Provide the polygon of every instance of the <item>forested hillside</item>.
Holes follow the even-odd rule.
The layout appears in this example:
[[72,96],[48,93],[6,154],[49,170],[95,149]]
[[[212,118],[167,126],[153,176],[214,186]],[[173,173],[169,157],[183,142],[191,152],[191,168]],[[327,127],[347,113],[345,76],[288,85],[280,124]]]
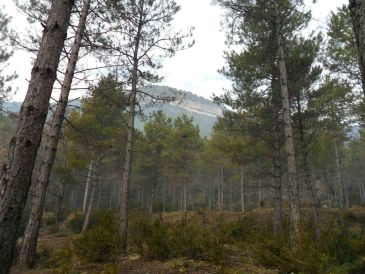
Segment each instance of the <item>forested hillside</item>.
[[[316,18],[318,3],[299,0],[217,0],[212,3],[220,13],[222,28],[226,35],[223,67],[217,67],[219,74],[231,83],[231,87],[203,96],[161,85],[164,75],[161,70],[168,60],[172,61],[191,56],[189,67],[193,71],[199,62],[206,62],[207,69],[212,63],[197,57],[194,47],[201,48],[199,37],[210,38],[194,27],[179,29],[179,13],[187,3],[173,0],[75,0],[18,0],[12,17],[0,11],[0,274],[19,273],[152,273],[365,273],[365,136],[364,121],[365,71],[365,2],[355,0],[338,2],[334,10],[328,10],[328,17]],[[13,54],[28,54],[31,68],[27,91],[17,90],[17,72]],[[24,32],[15,27],[23,15],[32,30]],[[24,102],[11,101],[16,92],[24,93]],[[204,16],[206,31],[211,27],[209,16]],[[178,77],[187,76],[185,66]],[[218,81],[213,77],[205,77],[205,81]]]
[[[199,126],[201,137],[209,137],[212,133],[213,127],[217,120],[217,118],[223,114],[223,108],[213,103],[211,100],[200,97],[190,92],[175,89],[170,87],[158,86],[148,86],[141,89],[144,91],[158,96],[164,95],[174,97],[172,101],[160,102],[154,102],[148,97],[142,95],[141,102],[144,105],[143,112],[136,122],[136,128],[142,131],[145,120],[155,112],[160,110],[166,113],[166,115],[172,118],[176,118],[177,116],[185,114],[190,117],[193,117],[194,123],[195,125]],[[21,102],[11,101],[9,102],[4,102],[3,108],[8,112],[19,112],[21,106]],[[80,99],[72,102],[71,106],[80,106]]]

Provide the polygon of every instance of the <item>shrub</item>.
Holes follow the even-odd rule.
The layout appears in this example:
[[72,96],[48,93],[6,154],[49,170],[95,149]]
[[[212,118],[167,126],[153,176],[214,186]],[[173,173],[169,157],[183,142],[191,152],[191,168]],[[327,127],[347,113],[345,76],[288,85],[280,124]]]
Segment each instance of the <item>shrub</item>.
[[49,263],[52,267],[55,273],[64,274],[71,273],[71,272],[73,268],[73,251],[71,247],[69,246],[64,247],[66,248],[58,249],[54,250],[53,252]]
[[78,238],[73,241],[74,251],[77,256],[81,259],[87,262],[103,262],[107,261],[116,254],[118,242],[118,238],[116,234],[102,227],[97,227],[92,229],[91,229]]
[[70,220],[69,225],[69,229],[74,233],[79,233],[81,232],[84,221],[85,216],[82,213],[76,212],[73,218]]
[[143,213],[139,213],[131,218],[130,235],[130,243],[133,250],[146,257],[150,258],[163,260],[167,259],[183,257],[208,260],[218,263],[223,262],[225,256],[224,239],[221,235],[219,230],[214,230],[210,227],[204,227],[193,224],[188,224],[184,222],[175,223],[165,223],[161,220],[154,221]]
[[42,219],[42,223],[43,225],[49,227],[47,226],[51,226],[57,224],[57,219],[55,215],[51,213],[47,213],[49,212],[45,213]]

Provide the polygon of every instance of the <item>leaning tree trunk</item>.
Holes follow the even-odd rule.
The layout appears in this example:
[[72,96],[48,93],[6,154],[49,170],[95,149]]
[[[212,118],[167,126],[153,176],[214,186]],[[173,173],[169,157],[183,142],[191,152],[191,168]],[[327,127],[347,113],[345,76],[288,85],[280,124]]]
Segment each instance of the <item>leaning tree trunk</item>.
[[90,0],[85,0],[84,4],[71,53],[61,90],[60,98],[57,105],[52,122],[48,139],[47,139],[45,148],[42,155],[41,165],[39,175],[37,179],[31,206],[31,211],[24,236],[19,261],[22,264],[27,264],[30,268],[34,263],[35,259],[35,255],[38,237],[47,190],[56,155],[58,143],[66,110],[70,91],[81,44],[86,24],[86,20],[90,4]]
[[92,172],[93,166],[93,160],[92,160],[89,165],[88,175],[86,181],[84,196],[83,205],[82,211],[84,215],[86,213],[87,207],[89,201],[91,190],[91,182],[93,174]]
[[288,178],[289,209],[289,213],[291,236],[292,239],[296,237],[299,233],[300,213],[299,191],[298,176],[297,177],[296,160],[294,146],[293,133],[289,100],[287,73],[285,57],[285,51],[283,42],[281,22],[279,11],[279,6],[278,1],[275,1],[276,22],[276,32],[275,32],[279,58],[280,83],[282,99],[282,108],[284,121],[285,141],[285,146],[287,158]]
[[21,108],[16,132],[11,140],[6,164],[2,166],[0,180],[0,273],[8,273],[11,265],[16,238],[16,234],[30,187],[33,168],[35,163],[38,149],[41,141],[42,133],[48,112],[48,106],[54,83],[56,79],[57,71],[61,54],[67,34],[72,8],[74,4],[74,0],[54,0],[52,5],[46,25],[44,27],[42,39],[36,60],[33,67],[30,81],[26,97]]
[[90,195],[86,210],[85,215],[83,226],[81,232],[83,233],[89,228],[91,219],[92,210],[94,206],[95,196],[96,196],[97,188],[100,182],[100,177],[102,161],[100,157],[99,159],[96,160],[96,162],[95,171],[93,171],[95,175],[95,181],[91,180],[90,183]]
[[352,22],[355,35],[359,58],[359,64],[362,75],[362,89],[365,96],[365,0],[349,0],[349,7],[351,14]]

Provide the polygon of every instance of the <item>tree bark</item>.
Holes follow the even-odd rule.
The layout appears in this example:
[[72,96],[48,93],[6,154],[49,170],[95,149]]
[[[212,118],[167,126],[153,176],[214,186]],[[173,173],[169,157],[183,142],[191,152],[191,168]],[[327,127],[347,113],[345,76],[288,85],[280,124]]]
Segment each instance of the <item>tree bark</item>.
[[48,139],[47,139],[45,148],[42,155],[41,165],[39,175],[37,179],[31,207],[31,213],[27,225],[22,245],[19,261],[22,264],[26,264],[30,267],[33,266],[35,259],[35,255],[38,237],[47,190],[56,155],[58,143],[66,110],[77,61],[84,31],[86,26],[86,20],[90,4],[90,0],[85,0],[83,8],[81,13],[78,27],[76,32],[76,36],[74,41],[61,90],[60,96],[52,122]]
[[314,224],[316,238],[319,239],[321,233],[319,225],[318,206],[318,202],[316,190],[312,181],[312,177],[311,170],[309,162],[309,158],[308,147],[305,136],[305,125],[302,110],[300,98],[298,95],[297,100],[298,122],[299,138],[302,152],[304,171],[304,179],[306,187],[309,191],[312,203],[312,212],[313,226]]
[[299,233],[300,214],[299,187],[294,146],[293,133],[289,100],[288,86],[285,51],[283,43],[281,20],[279,12],[279,4],[277,0],[275,1],[276,23],[276,32],[275,32],[279,58],[280,83],[282,100],[282,108],[284,121],[285,141],[285,146],[287,158],[288,179],[289,209],[290,232],[292,241]]
[[94,173],[96,177],[96,179],[95,181],[91,181],[90,186],[91,189],[89,202],[88,203],[83,225],[81,233],[82,232],[83,233],[89,228],[91,217],[92,211],[94,204],[94,202],[98,185],[99,185],[101,168],[101,161],[99,158],[96,163],[96,169]]
[[351,15],[353,27],[355,35],[359,58],[359,64],[362,75],[362,89],[365,96],[365,0],[349,0],[349,7]]
[[90,189],[92,177],[93,176],[92,172],[93,166],[93,160],[92,160],[89,165],[88,177],[87,177],[85,189],[83,204],[83,208],[82,210],[83,214],[85,214],[87,209],[88,201],[89,201],[90,193],[91,187]]
[[274,131],[275,141],[274,164],[274,205],[273,224],[273,228],[275,233],[279,233],[282,229],[282,192],[281,171],[281,167],[280,144],[280,134],[279,130],[278,125],[275,125]]
[[244,213],[245,211],[244,194],[244,168],[245,167],[241,166],[241,170],[240,183],[240,187],[241,203],[241,212]]
[[[120,236],[120,248],[122,253],[126,253],[127,249],[128,233],[128,206],[129,202],[128,198],[132,164],[133,151],[134,141],[134,134],[135,112],[136,102],[137,96],[138,74],[138,51],[139,47],[138,42],[140,37],[137,37],[137,43],[135,47],[134,65],[132,75],[132,86],[129,103],[130,104],[128,116],[127,129],[127,141],[124,166],[122,178],[121,193],[120,214],[120,224],[119,228]],[[141,30],[138,30],[138,36],[139,36]]]
[[74,4],[74,0],[55,0],[52,4],[46,25],[44,27],[42,39],[36,60],[33,67],[30,81],[26,97],[21,108],[16,132],[10,143],[9,151],[6,164],[1,167],[0,186],[0,273],[8,273],[11,265],[16,238],[16,234],[29,190],[31,182],[32,173],[41,139],[44,126],[48,112],[48,106],[54,83],[56,78],[60,57],[67,34],[72,8]]
[[94,201],[96,191],[96,187],[95,183],[92,183],[90,187],[91,187],[91,190],[89,202],[87,206],[87,210],[86,211],[84,220],[81,233],[85,233],[88,228],[90,224],[91,217]]
[[346,209],[345,196],[345,188],[343,179],[342,166],[342,162],[340,149],[337,135],[336,133],[334,139],[335,143],[335,148],[336,166],[337,186],[338,198],[339,206],[341,210],[342,210]]
[[57,214],[57,222],[59,222],[61,221],[61,217],[64,212],[64,206],[63,202],[65,193],[65,184],[64,182],[60,180],[60,191],[58,199]]

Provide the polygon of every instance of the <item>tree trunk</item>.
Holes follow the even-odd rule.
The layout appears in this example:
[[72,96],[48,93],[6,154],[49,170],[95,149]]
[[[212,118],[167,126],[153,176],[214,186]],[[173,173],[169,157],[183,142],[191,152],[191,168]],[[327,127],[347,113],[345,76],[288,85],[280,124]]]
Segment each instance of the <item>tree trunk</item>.
[[240,187],[241,203],[241,212],[244,213],[245,211],[244,194],[244,168],[245,167],[241,166],[241,170],[240,183]]
[[61,221],[61,217],[64,212],[64,207],[63,203],[65,192],[65,184],[64,182],[60,180],[60,191],[58,199],[57,214],[57,222],[59,222]]
[[[138,60],[137,56],[139,47],[138,42],[135,48],[134,65],[132,74],[132,87],[130,96],[129,101],[129,109],[127,127],[127,142],[125,156],[124,166],[122,178],[121,191],[121,199],[119,215],[120,219],[119,234],[120,232],[120,249],[122,253],[126,253],[127,249],[128,233],[128,220],[129,190],[131,173],[133,152],[134,140],[135,109],[136,105],[137,95],[138,73]],[[137,41],[139,41],[139,37],[137,37]]]
[[213,190],[212,175],[210,170],[209,179],[209,203],[208,207],[210,211],[212,208],[212,200]]
[[96,179],[95,181],[91,181],[90,188],[91,188],[90,197],[85,214],[85,216],[83,225],[81,233],[82,232],[83,233],[89,228],[91,217],[93,207],[98,185],[100,181],[101,165],[102,164],[101,159],[98,159],[96,163],[96,169],[94,174],[95,174]]
[[304,171],[304,178],[305,184],[310,194],[312,205],[312,210],[313,226],[314,224],[316,238],[319,239],[321,234],[319,224],[318,209],[318,205],[316,189],[312,181],[312,176],[309,161],[308,148],[305,136],[305,126],[303,118],[300,97],[297,97],[298,124],[298,128],[299,132],[301,149],[302,151]]
[[186,213],[187,211],[187,188],[188,178],[186,177],[184,177],[183,188],[183,212]]
[[67,106],[69,95],[78,57],[82,39],[86,24],[86,20],[90,4],[90,0],[85,0],[82,12],[80,18],[76,36],[74,42],[61,90],[60,98],[57,104],[56,110],[53,118],[48,139],[47,139],[45,148],[42,155],[41,165],[39,175],[37,179],[31,207],[31,213],[24,236],[19,261],[22,264],[26,264],[30,267],[34,264],[38,235],[43,212],[44,204],[48,186],[56,155],[58,143]]
[[285,141],[285,146],[287,158],[288,178],[289,206],[289,216],[291,235],[292,240],[299,234],[300,213],[299,188],[296,166],[296,160],[294,146],[293,133],[289,100],[287,73],[285,57],[285,51],[283,43],[281,20],[279,13],[279,5],[278,1],[275,1],[276,23],[276,41],[278,49],[279,58],[280,83],[282,99],[282,108],[284,121]]
[[93,160],[92,160],[89,165],[89,169],[87,178],[85,188],[84,198],[83,202],[83,206],[82,210],[83,214],[85,214],[87,209],[88,202],[90,197],[91,187],[91,182],[93,174],[92,172],[93,166]]
[[274,165],[274,203],[273,224],[273,228],[275,233],[279,233],[282,229],[282,192],[281,171],[281,167],[280,144],[280,133],[277,125],[276,125],[274,130],[275,138],[275,142]]
[[351,14],[352,22],[355,35],[359,58],[359,64],[362,75],[362,89],[365,96],[365,0],[349,0],[349,7]]
[[60,57],[66,37],[70,19],[72,8],[74,4],[74,0],[55,0],[52,4],[46,25],[44,27],[42,39],[36,60],[33,67],[30,81],[26,97],[21,108],[16,132],[11,141],[6,164],[2,166],[0,180],[0,273],[8,273],[10,268],[13,256],[13,252],[16,241],[16,234],[26,201],[31,182],[32,173],[41,139],[44,126],[48,112],[49,101],[57,73]]
[[342,210],[346,209],[345,198],[345,191],[343,179],[342,168],[342,163],[341,159],[339,143],[338,138],[336,133],[335,135],[335,148],[336,166],[337,186],[338,198],[339,206],[341,210]]
[[97,185],[96,187],[96,182],[95,181],[94,183],[92,183],[90,187],[91,189],[90,197],[89,201],[85,215],[84,222],[82,227],[82,231],[80,232],[84,233],[88,228],[90,224],[91,217],[94,201]]

